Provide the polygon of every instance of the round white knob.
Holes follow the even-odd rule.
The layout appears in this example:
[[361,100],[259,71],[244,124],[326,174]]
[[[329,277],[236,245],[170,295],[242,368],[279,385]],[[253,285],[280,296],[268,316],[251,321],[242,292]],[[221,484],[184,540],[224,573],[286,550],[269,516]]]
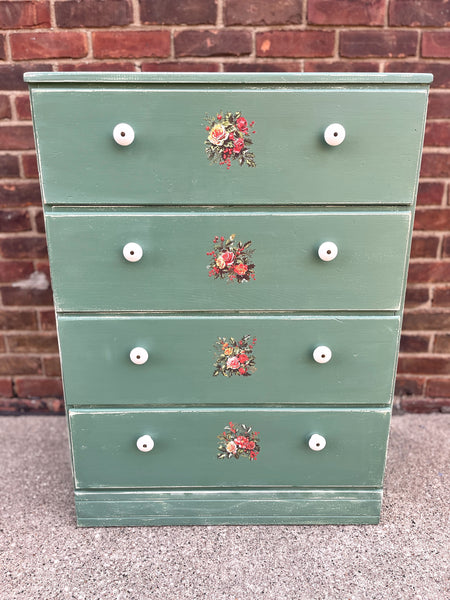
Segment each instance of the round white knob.
[[134,364],[141,365],[146,363],[148,359],[148,354],[147,350],[141,347],[134,347],[130,352],[130,359]]
[[330,348],[326,346],[317,346],[313,352],[313,357],[316,362],[322,364],[326,363],[330,361],[332,357],[332,352]]
[[341,144],[344,140],[346,135],[345,128],[341,124],[337,123],[333,123],[328,126],[325,130],[324,134],[324,138],[326,143],[331,146],[336,146]]
[[310,438],[308,443],[311,450],[316,451],[320,451],[324,449],[326,445],[326,439],[322,436],[318,434],[313,434]]
[[136,243],[131,242],[126,244],[123,248],[123,255],[126,260],[130,262],[137,262],[142,258],[143,254],[143,250],[140,245]]
[[136,443],[138,449],[142,452],[148,452],[152,450],[154,446],[154,442],[150,435],[144,435],[140,437],[139,437]]
[[119,123],[114,127],[113,132],[113,137],[116,143],[122,146],[127,146],[133,143],[135,137],[135,133],[132,127],[125,123]]
[[332,242],[328,241],[321,244],[318,249],[318,254],[321,260],[326,262],[331,261],[335,259],[338,253],[338,248],[336,244]]

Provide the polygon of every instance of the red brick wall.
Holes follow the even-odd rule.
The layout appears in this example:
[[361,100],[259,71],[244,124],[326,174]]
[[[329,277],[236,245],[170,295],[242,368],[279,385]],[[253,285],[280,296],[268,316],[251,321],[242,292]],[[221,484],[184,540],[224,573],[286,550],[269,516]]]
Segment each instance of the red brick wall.
[[439,410],[450,405],[450,152],[450,0],[285,0],[130,0],[0,1],[0,412],[35,410],[54,412],[62,411],[60,375],[46,249],[28,98],[22,75],[26,70],[227,71],[320,71],[433,72],[435,77],[430,103],[414,237],[397,386],[397,407],[409,411]]

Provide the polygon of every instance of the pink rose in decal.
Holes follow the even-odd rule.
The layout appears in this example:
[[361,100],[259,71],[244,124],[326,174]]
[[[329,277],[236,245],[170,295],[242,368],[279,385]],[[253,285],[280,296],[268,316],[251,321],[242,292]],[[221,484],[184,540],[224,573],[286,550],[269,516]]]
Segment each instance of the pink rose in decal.
[[233,264],[235,258],[235,254],[233,252],[227,251],[221,255],[221,257],[227,266],[229,266]]
[[223,125],[217,124],[213,127],[212,127],[208,137],[209,142],[216,145],[222,146],[229,136],[229,134]]
[[227,368],[232,369],[238,369],[240,366],[239,358],[235,356],[231,356],[233,357],[228,358],[227,363]]

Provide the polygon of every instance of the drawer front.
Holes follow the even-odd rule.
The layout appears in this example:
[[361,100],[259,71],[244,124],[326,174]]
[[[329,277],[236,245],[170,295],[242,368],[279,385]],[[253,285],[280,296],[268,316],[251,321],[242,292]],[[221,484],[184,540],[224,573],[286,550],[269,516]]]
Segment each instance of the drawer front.
[[[59,315],[58,322],[66,399],[69,405],[84,405],[145,404],[149,405],[262,404],[386,404],[390,402],[395,368],[399,326],[399,317],[297,317],[293,316],[239,317],[148,317],[140,316],[90,317]],[[323,346],[331,350],[331,359],[325,349],[313,352]]]
[[[415,197],[427,99],[427,89],[384,88],[369,87],[357,89],[290,88],[281,86],[276,88],[204,89],[193,86],[189,88],[114,88],[44,87],[32,90],[32,98],[37,144],[45,202],[52,204],[188,204],[195,205],[306,204],[346,204],[350,203],[385,204],[412,203]],[[345,128],[345,139],[338,147],[327,144],[323,138],[327,125],[339,123]],[[122,122],[132,127],[134,139],[127,147],[117,143],[113,136],[114,127]],[[229,143],[231,164],[212,164],[205,152],[209,148],[222,163],[220,152]],[[255,166],[238,165],[245,149],[253,154]],[[249,143],[235,143],[247,126]],[[236,124],[224,127],[228,112]],[[205,122],[205,114],[216,120]],[[123,131],[126,144],[129,133]]]
[[[70,410],[69,417],[73,448],[75,484],[77,488],[223,487],[276,486],[380,486],[382,481],[390,414],[388,410],[260,410],[245,409],[115,410]],[[323,437],[326,446],[321,450],[312,450],[309,445],[312,435]],[[139,451],[138,444],[151,448],[154,443],[152,451]],[[317,442],[317,437],[311,441],[313,448]]]
[[[130,212],[77,214],[52,212],[46,219],[54,296],[57,309],[66,311],[135,310],[211,310],[398,310],[401,306],[411,219],[410,211],[397,212],[286,213],[230,214],[179,213],[167,214]],[[143,251],[142,258],[135,263],[125,259],[122,251],[130,243],[137,243]],[[321,260],[319,250],[324,242],[335,244],[339,252],[333,261]]]

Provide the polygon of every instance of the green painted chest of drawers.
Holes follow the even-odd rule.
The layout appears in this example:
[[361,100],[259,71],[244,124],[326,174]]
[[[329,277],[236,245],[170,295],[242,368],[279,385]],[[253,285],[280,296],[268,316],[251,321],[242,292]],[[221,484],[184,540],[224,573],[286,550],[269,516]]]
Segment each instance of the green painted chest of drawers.
[[379,519],[389,423],[430,75],[322,74],[207,74],[31,73],[24,76],[30,86],[71,446],[78,525],[376,523]]

